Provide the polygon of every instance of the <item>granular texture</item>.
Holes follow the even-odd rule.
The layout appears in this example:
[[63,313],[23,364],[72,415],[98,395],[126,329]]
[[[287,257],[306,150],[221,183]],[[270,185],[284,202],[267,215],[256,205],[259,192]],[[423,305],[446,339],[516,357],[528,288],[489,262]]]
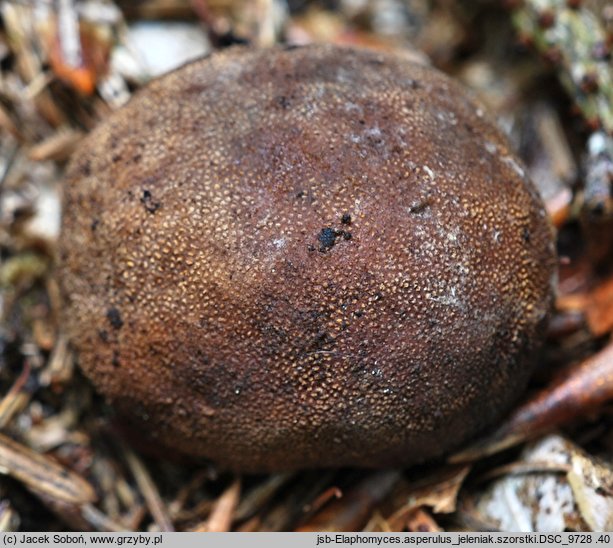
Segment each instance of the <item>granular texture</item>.
[[86,138],[68,168],[58,273],[65,302],[64,323],[83,369],[102,393],[154,438],[182,452],[209,457],[224,467],[252,471],[355,465],[368,467],[410,464],[443,454],[495,421],[519,395],[527,380],[551,303],[555,264],[552,235],[543,206],[521,163],[480,107],[460,86],[438,72],[395,55],[329,46],[261,50],[233,49],[190,64],[150,84]]

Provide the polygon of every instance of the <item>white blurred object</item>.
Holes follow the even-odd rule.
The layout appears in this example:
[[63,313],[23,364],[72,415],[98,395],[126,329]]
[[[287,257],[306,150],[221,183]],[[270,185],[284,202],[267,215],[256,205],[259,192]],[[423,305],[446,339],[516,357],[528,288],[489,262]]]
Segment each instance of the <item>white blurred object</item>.
[[56,242],[59,236],[60,229],[61,209],[59,193],[56,182],[48,184],[39,186],[37,195],[34,202],[35,210],[35,214],[26,224],[24,231],[29,238],[36,239],[41,239],[50,242]]
[[188,62],[208,54],[211,50],[211,45],[205,33],[197,23],[145,21],[130,24],[127,31],[126,44],[115,49],[112,60],[113,68],[121,74],[138,82],[142,82],[170,71]]
[[588,454],[568,440],[558,435],[552,434],[527,445],[517,462],[524,473],[509,473],[492,482],[477,496],[476,507],[481,519],[502,531],[532,532],[589,531],[610,531],[613,526],[613,501],[608,494],[613,483],[613,468],[611,464]]

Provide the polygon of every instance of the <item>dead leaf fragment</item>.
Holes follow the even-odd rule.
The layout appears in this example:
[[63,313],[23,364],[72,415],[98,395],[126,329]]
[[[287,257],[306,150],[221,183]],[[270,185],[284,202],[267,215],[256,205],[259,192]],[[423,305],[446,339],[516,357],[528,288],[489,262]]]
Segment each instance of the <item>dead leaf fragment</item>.
[[421,508],[417,508],[407,517],[407,527],[409,531],[416,532],[426,532],[433,533],[442,531],[442,530],[431,515],[425,510]]
[[597,337],[604,335],[613,330],[613,277],[601,284],[592,291],[589,297],[586,312],[587,321],[591,331]]
[[572,453],[571,460],[572,469],[568,472],[568,481],[573,491],[577,505],[583,518],[589,524],[591,531],[613,531],[613,468],[605,463],[597,460],[581,450],[577,449]]
[[[504,531],[529,532],[555,532],[567,530],[589,530],[579,511],[574,493],[563,470],[568,467],[577,449],[572,443],[557,435],[552,435],[531,444],[522,452],[518,462],[524,467],[533,463],[538,467],[525,474],[511,473],[488,484],[486,488],[476,495],[476,507],[478,518],[494,528]],[[548,470],[543,467],[543,463],[549,463]]]
[[409,495],[409,504],[414,507],[423,506],[429,506],[435,514],[442,513],[451,513],[455,511],[458,493],[466,477],[470,470],[471,466],[460,466],[438,472],[429,483],[423,484]]
[[74,54],[70,56],[64,44],[69,41],[64,39],[68,33],[64,25],[50,23],[45,29],[50,64],[54,73],[62,80],[84,95],[91,95],[95,90],[99,78],[107,72],[112,42],[112,38],[107,28],[80,20],[70,41],[74,46]]

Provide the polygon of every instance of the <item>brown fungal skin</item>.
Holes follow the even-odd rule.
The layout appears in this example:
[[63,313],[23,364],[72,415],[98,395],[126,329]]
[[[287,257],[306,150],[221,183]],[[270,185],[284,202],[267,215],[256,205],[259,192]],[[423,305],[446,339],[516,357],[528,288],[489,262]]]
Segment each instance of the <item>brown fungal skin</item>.
[[254,471],[352,465],[372,467],[410,464],[443,454],[494,422],[518,396],[526,383],[551,302],[555,263],[552,235],[541,200],[503,138],[467,93],[444,75],[395,55],[329,46],[260,50],[232,49],[184,67],[150,84],[87,138],[69,166],[65,194],[59,272],[65,303],[65,323],[82,367],[101,392],[160,441],[182,451],[211,458],[225,468]]

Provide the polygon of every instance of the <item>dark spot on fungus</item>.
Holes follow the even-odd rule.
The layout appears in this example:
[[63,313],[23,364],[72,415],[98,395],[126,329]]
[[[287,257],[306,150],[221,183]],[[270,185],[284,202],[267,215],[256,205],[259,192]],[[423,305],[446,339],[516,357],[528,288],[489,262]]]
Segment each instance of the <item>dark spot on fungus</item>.
[[524,242],[529,243],[531,239],[531,235],[530,231],[527,227],[523,227],[522,232],[522,237],[524,241]]
[[337,233],[334,229],[328,227],[323,229],[322,229],[318,236],[318,240],[320,243],[319,251],[323,253],[327,252],[334,246],[336,241]]
[[80,165],[79,169],[81,173],[84,177],[88,177],[91,173],[91,166],[90,161],[86,159]]
[[[509,144],[459,85],[432,68],[409,62],[405,56],[316,44],[294,50],[233,48],[187,65],[149,83],[84,139],[67,170],[58,266],[65,327],[84,372],[119,411],[171,449],[213,459],[220,467],[253,472],[322,467],[400,467],[439,457],[466,442],[500,418],[520,396],[538,354],[550,306],[556,262],[544,207],[532,184],[509,166]],[[120,151],[126,158],[109,166]]]
[[425,200],[419,200],[414,202],[410,204],[409,208],[408,208],[410,213],[416,214],[420,214],[424,212],[430,205],[430,201],[427,199],[423,199]]
[[106,316],[112,327],[117,330],[121,329],[124,323],[121,316],[120,311],[115,307],[107,309]]
[[276,98],[277,103],[281,108],[286,109],[290,106],[290,102],[288,98],[286,96],[282,95]]
[[150,191],[145,189],[142,196],[140,200],[143,205],[148,212],[152,214],[156,212],[160,207],[160,203],[153,200],[152,195]]

